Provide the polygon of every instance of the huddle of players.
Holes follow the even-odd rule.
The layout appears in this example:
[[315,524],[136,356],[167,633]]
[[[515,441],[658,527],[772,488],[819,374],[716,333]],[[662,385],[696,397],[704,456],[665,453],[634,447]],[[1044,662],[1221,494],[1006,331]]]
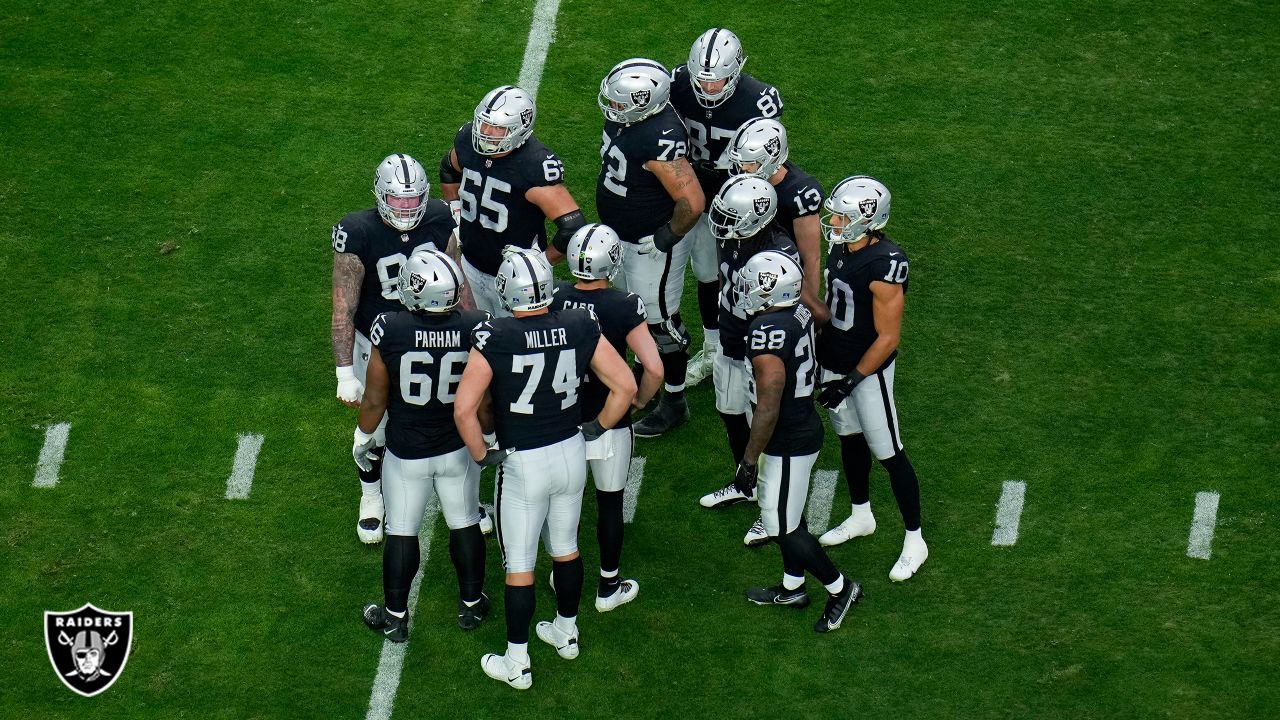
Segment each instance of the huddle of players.
[[[533,574],[537,540],[545,532],[557,595],[557,617],[537,625],[537,634],[568,659],[579,652],[576,619],[584,573],[575,537],[589,460],[600,506],[601,577],[596,606],[604,612],[635,598],[639,584],[619,578],[622,490],[631,454],[630,408],[643,407],[665,379],[663,401],[634,428],[634,435],[656,436],[688,420],[683,386],[713,371],[718,406],[737,465],[734,481],[701,500],[709,508],[758,499],[762,512],[747,541],[775,539],[783,552],[784,582],[746,593],[753,603],[808,606],[804,572],[814,574],[830,594],[817,631],[836,630],[862,588],[839,572],[821,547],[874,531],[866,490],[872,449],[888,470],[908,531],[892,579],[910,578],[928,555],[919,531],[919,488],[898,436],[892,398],[893,369],[907,268],[906,256],[880,232],[889,219],[889,190],[872,178],[856,176],[840,182],[825,203],[820,184],[790,162],[778,91],[743,73],[741,44],[729,30],[713,29],[697,38],[687,64],[670,74],[653,60],[635,59],[618,64],[602,81],[599,102],[606,119],[596,203],[604,225],[588,225],[564,186],[560,160],[532,136],[535,109],[526,92],[508,85],[487,94],[440,164],[445,203],[427,199],[425,172],[408,155],[389,156],[374,178],[378,208],[350,215],[334,228],[334,344],[341,400],[364,396],[353,449],[364,479],[374,472],[386,434],[381,491],[385,496],[384,604],[365,607],[365,622],[394,641],[407,637],[407,593],[418,564],[417,527],[434,485],[450,530],[450,552],[459,576],[459,625],[474,629],[488,614],[477,485],[481,466],[497,465],[497,529],[506,569],[507,653],[482,657],[484,672],[519,689],[531,685],[527,641],[534,608]],[[840,438],[854,513],[817,541],[802,524],[808,481],[824,435],[811,400],[816,385]],[[692,365],[679,308],[686,260],[694,266],[706,342]],[[827,304],[818,301],[819,242],[824,234],[831,248],[826,274]],[[553,290],[551,264],[564,256],[578,283]],[[367,483],[359,529],[382,532],[382,507],[366,510]],[[643,370],[639,387],[622,359],[629,347]],[[620,265],[631,295],[607,287]],[[339,335],[343,317],[369,334]],[[544,217],[558,226],[548,248]],[[458,310],[466,293],[479,311]],[[345,369],[340,346],[357,353]]]

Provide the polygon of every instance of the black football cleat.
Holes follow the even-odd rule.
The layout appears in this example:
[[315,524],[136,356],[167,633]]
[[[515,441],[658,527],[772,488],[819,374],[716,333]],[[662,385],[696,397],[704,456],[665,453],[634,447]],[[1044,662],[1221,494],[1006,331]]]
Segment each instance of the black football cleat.
[[458,604],[458,626],[465,631],[475,630],[485,619],[490,611],[490,600],[482,591],[480,600],[475,605],[468,607],[460,597]]
[[374,603],[365,606],[362,613],[365,624],[372,630],[382,635],[391,642],[402,643],[407,640],[408,630],[408,614],[401,618],[397,618],[386,611],[384,606]]
[[862,585],[846,577],[844,587],[840,593],[829,596],[824,612],[815,625],[814,630],[819,633],[827,633],[838,629],[850,608],[863,596]]
[[688,422],[689,418],[689,411],[686,399],[682,397],[673,401],[668,395],[664,395],[656,408],[633,426],[635,434],[640,437],[648,438],[657,437]]
[[769,587],[755,587],[747,590],[746,597],[750,602],[760,605],[768,605],[789,606],[799,610],[808,607],[811,602],[804,585],[794,590],[788,590],[781,584]]

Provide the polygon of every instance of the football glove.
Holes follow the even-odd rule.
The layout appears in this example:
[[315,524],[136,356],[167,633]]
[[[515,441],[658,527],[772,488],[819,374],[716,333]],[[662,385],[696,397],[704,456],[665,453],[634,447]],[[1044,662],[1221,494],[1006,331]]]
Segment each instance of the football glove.
[[356,464],[363,471],[368,472],[372,470],[372,463],[377,457],[372,451],[376,444],[375,434],[363,432],[357,424],[354,433],[354,439],[352,453]]
[[817,396],[817,402],[825,408],[834,409],[849,396],[856,387],[866,376],[855,369],[848,376],[820,384],[820,391]]
[[657,251],[654,234],[640,238],[636,243],[638,255],[648,255]]
[[336,366],[336,375],[338,382],[336,397],[344,403],[358,403],[362,400],[363,384],[355,376],[353,366]]
[[733,483],[736,489],[744,495],[749,496],[753,493],[757,483],[758,465],[742,461],[737,467]]
[[581,426],[581,430],[584,437],[587,442],[594,441],[603,435],[606,431],[602,426],[597,418],[585,423]]
[[488,467],[500,464],[503,460],[514,451],[510,448],[501,449],[497,448],[489,448],[484,457],[476,463],[482,467]]

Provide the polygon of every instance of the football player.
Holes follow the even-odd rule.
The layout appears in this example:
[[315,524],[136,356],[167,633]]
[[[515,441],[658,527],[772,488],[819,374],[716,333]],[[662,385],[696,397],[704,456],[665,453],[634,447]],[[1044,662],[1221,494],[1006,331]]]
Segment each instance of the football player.
[[596,199],[601,221],[616,231],[624,242],[622,287],[638,294],[645,302],[646,318],[661,354],[665,378],[665,392],[657,407],[633,427],[640,437],[654,437],[687,422],[689,413],[684,395],[689,339],[679,310],[690,243],[679,242],[704,210],[705,197],[687,158],[687,132],[679,116],[670,105],[671,80],[665,68],[654,61],[637,57],[617,64],[601,82],[598,103],[605,117]]
[[811,311],[816,326],[820,328],[827,322],[829,311],[820,298],[821,256],[820,244],[822,239],[819,215],[824,197],[820,182],[788,160],[789,144],[785,127],[777,119],[755,118],[743,124],[735,134],[727,151],[731,175],[751,174],[769,181],[778,193],[778,211],[775,221],[797,246],[803,263],[804,281],[802,301]]
[[[719,305],[720,342],[713,360],[713,376],[717,408],[725,427],[735,466],[742,462],[750,434],[750,424],[747,391],[749,368],[746,358],[747,315],[737,297],[737,280],[739,272],[751,257],[766,250],[776,250],[800,260],[794,243],[772,222],[777,213],[777,197],[773,185],[753,175],[741,175],[728,180],[713,199],[709,217],[720,260],[719,277],[720,296]],[[731,481],[721,488],[702,497],[699,502],[703,507],[718,508],[757,499],[752,492],[744,492],[741,484]],[[751,547],[769,542],[761,520],[757,519],[743,541]]]
[[[349,214],[332,228],[333,263],[331,339],[336,364],[337,398],[349,407],[359,407],[371,350],[369,328],[379,313],[402,310],[398,288],[399,271],[411,254],[420,249],[448,250],[454,224],[446,203],[428,198],[429,183],[424,169],[416,159],[400,153],[387,156],[376,168],[373,189],[377,207]],[[386,419],[376,428],[377,443],[370,469],[359,471],[362,490],[357,529],[359,540],[370,545],[383,541],[384,504],[379,480]]]
[[869,476],[872,453],[885,468],[906,529],[901,555],[890,571],[890,579],[901,582],[913,576],[929,555],[921,533],[920,491],[917,476],[902,444],[893,392],[896,360],[909,271],[907,253],[882,232],[889,219],[891,196],[885,185],[870,177],[854,176],[839,182],[825,202],[822,226],[829,248],[826,269],[826,291],[831,317],[819,340],[818,359],[823,371],[818,401],[829,409],[831,424],[841,442],[841,455],[852,504],[852,516],[820,537],[822,545],[834,545],[874,532],[876,524],[869,505]]
[[[646,305],[640,297],[608,286],[621,266],[622,240],[608,225],[588,224],[576,232],[569,242],[566,263],[577,282],[561,284],[556,289],[551,311],[573,308],[585,309],[595,317],[605,338],[624,359],[629,347],[643,369],[635,404],[642,408],[660,389],[663,378],[663,367],[658,348],[646,322]],[[638,592],[638,581],[620,578],[619,570],[624,534],[623,500],[633,449],[631,417],[629,411],[609,430],[587,445],[588,466],[595,484],[598,507],[597,536],[600,547],[600,577],[595,604],[597,611],[606,612],[634,599]],[[583,385],[580,402],[583,422],[589,422],[600,414],[609,389],[589,370]]]
[[[535,610],[534,575],[538,540],[545,527],[546,545],[554,563],[557,610],[554,620],[537,623],[537,637],[554,646],[561,658],[577,658],[579,634],[576,621],[585,572],[576,541],[586,474],[586,442],[599,437],[621,419],[635,398],[636,384],[629,367],[602,335],[596,322],[586,310],[569,309],[549,313],[554,287],[552,268],[541,251],[509,250],[497,270],[495,287],[512,316],[483,322],[473,333],[473,346],[458,390],[454,416],[460,434],[473,458],[484,465],[500,464],[496,485],[496,526],[506,572],[505,609],[508,644],[506,654],[485,654],[480,661],[485,674],[520,690],[532,684],[528,646],[529,624]],[[578,392],[588,367],[610,390],[597,418],[582,424]],[[491,449],[485,443],[478,411],[488,390],[499,447]]]
[[386,441],[383,474],[387,534],[383,558],[384,602],[365,605],[362,616],[369,627],[394,642],[405,642],[408,628],[407,603],[412,581],[419,568],[419,533],[424,511],[433,493],[439,497],[442,513],[450,530],[449,544],[459,583],[458,622],[463,630],[474,630],[487,615],[490,601],[483,592],[485,547],[479,526],[479,467],[469,455],[453,423],[454,394],[470,350],[472,329],[488,318],[481,310],[457,310],[463,284],[461,272],[453,260],[439,250],[425,249],[411,255],[398,272],[398,291],[405,310],[380,314],[370,329],[372,345],[359,421],[354,434],[353,456],[361,470],[371,469],[376,428],[386,416]]
[[[442,158],[439,169],[442,194],[457,214],[461,262],[475,306],[496,316],[508,314],[494,285],[495,277],[505,247],[545,249],[551,263],[560,258],[572,233],[586,223],[578,205],[564,185],[564,166],[560,159],[533,136],[536,111],[532,97],[520,88],[506,84],[487,93],[473,112],[473,121],[460,127],[452,147]],[[548,249],[545,219],[553,220],[558,229]]]
[[[712,198],[728,177],[730,162],[727,152],[730,141],[741,124],[758,117],[771,118],[782,116],[783,102],[777,89],[743,72],[746,60],[740,40],[727,28],[711,28],[697,38],[691,48],[687,63],[676,68],[672,75],[672,103],[683,119],[690,140],[690,159],[707,198]],[[698,303],[704,330],[703,348],[689,362],[687,383],[693,386],[712,373],[716,346],[719,342],[716,244],[705,213],[690,232],[692,264],[698,283]]]
[[737,298],[750,319],[746,350],[751,368],[749,393],[753,406],[750,439],[734,479],[742,493],[757,492],[765,531],[781,548],[784,570],[781,585],[748,589],[747,600],[760,605],[784,605],[802,609],[811,603],[805,588],[805,572],[815,575],[829,593],[825,610],[813,628],[820,634],[837,630],[849,609],[863,595],[860,584],[843,576],[803,522],[810,476],[823,442],[823,428],[811,401],[816,375],[814,328],[810,311],[800,303],[803,279],[799,264],[788,254],[767,250],[751,257],[737,275]]

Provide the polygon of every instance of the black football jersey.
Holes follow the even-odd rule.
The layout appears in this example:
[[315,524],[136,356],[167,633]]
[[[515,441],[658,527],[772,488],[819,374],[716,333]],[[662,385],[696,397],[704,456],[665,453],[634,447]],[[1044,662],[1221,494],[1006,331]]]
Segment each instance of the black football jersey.
[[825,198],[821,184],[813,177],[789,161],[784,163],[787,173],[779,184],[774,187],[777,193],[778,209],[774,222],[795,242],[794,222],[799,218],[818,214]]
[[350,213],[331,229],[334,252],[354,254],[359,258],[365,270],[354,321],[356,330],[367,335],[374,319],[379,313],[403,310],[398,291],[398,276],[400,268],[414,251],[426,248],[446,251],[454,225],[448,205],[441,200],[430,199],[424,216],[416,227],[406,232],[399,231],[384,222],[376,208]]
[[371,327],[370,338],[387,368],[390,382],[387,410],[386,444],[389,450],[401,459],[420,459],[452,452],[464,446],[453,419],[453,404],[472,343],[472,331],[489,316],[481,310],[457,310],[446,313],[400,311],[380,314]]
[[671,102],[683,120],[689,135],[689,154],[706,196],[708,204],[729,176],[730,163],[725,153],[737,129],[751,118],[779,118],[783,112],[783,102],[777,89],[745,73],[740,74],[737,86],[731,96],[717,107],[707,108],[700,105],[691,85],[687,65],[681,65],[672,72]]
[[584,310],[566,309],[535,316],[497,318],[483,323],[473,331],[473,344],[491,366],[493,377],[490,387],[493,403],[497,437],[500,447],[524,450],[546,446],[565,440],[578,432],[581,419],[579,391],[598,343],[600,330],[594,318]]
[[745,312],[739,305],[736,292],[737,274],[754,254],[767,250],[777,250],[787,254],[799,263],[800,259],[797,248],[787,235],[778,230],[771,224],[755,236],[745,240],[717,240],[720,296],[718,317],[720,332],[720,346],[726,357],[736,360],[744,359],[746,330],[748,324]]
[[[815,338],[811,312],[802,303],[792,307],[755,315],[750,322],[747,339],[747,362],[761,355],[775,355],[784,362],[786,383],[781,396],[778,420],[772,435],[766,445],[764,452],[776,456],[799,456],[818,452],[822,446],[823,428],[811,398],[817,377],[818,368],[815,356]],[[756,388],[753,369],[749,374],[748,395],[753,405],[757,402]]]
[[[627,357],[627,336],[634,328],[647,324],[643,301],[636,295],[614,288],[604,288],[593,290],[580,290],[571,283],[563,283],[557,286],[551,309],[579,308],[588,311],[596,320],[604,337],[623,358]],[[581,390],[581,418],[583,422],[596,419],[603,408],[609,393],[608,387],[588,368]],[[624,428],[631,426],[631,415],[629,410],[614,427]]]
[[474,267],[489,275],[495,275],[501,262],[501,249],[506,245],[545,250],[547,244],[546,219],[543,210],[524,196],[532,188],[563,183],[564,168],[561,160],[534,137],[506,156],[497,158],[476,153],[472,143],[472,124],[462,126],[455,137],[454,149],[463,173],[458,195],[462,205],[459,229],[462,254]]
[[[850,373],[879,335],[874,326],[873,299],[869,284],[876,281],[902,285],[905,294],[908,284],[908,259],[901,247],[886,238],[865,246],[856,252],[849,252],[843,244],[834,246],[828,256],[824,273],[828,305],[832,318],[822,332],[818,350],[818,358],[823,367],[838,373]],[[896,349],[878,370],[884,368],[896,358]]]
[[658,177],[643,166],[647,161],[670,161],[687,155],[687,133],[681,118],[672,107],[668,107],[639,123],[628,126],[606,120],[601,143],[601,165],[596,194],[597,209],[601,222],[613,228],[625,242],[636,242],[639,238],[650,235],[671,219],[675,204]]

